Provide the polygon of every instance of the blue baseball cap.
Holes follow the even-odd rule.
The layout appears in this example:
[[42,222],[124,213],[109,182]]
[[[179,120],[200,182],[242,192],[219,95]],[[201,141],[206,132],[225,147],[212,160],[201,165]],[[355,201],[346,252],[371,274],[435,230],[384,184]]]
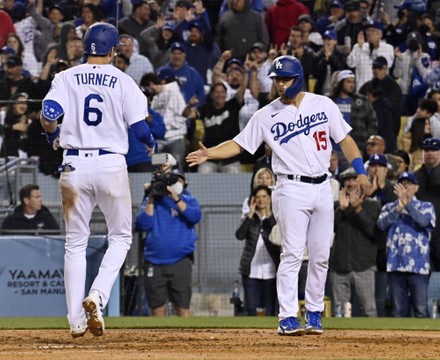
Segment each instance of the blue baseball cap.
[[398,178],[398,183],[403,182],[401,181],[407,180],[413,183],[414,184],[418,184],[418,182],[416,176],[411,172],[404,172],[400,174]]
[[175,26],[174,28],[173,24],[169,23],[166,23],[162,26],[162,30],[167,30],[174,31]]
[[336,0],[331,0],[329,6],[332,7],[337,7],[342,8],[345,6],[340,2],[342,1]]
[[175,42],[171,44],[170,48],[170,52],[175,50],[179,50],[185,53],[186,51],[186,47],[184,43],[180,42]]
[[326,30],[323,35],[323,38],[326,39],[326,38],[329,39],[335,40],[337,39],[337,35],[335,31],[333,30]]
[[175,78],[175,72],[171,69],[167,67],[163,67],[156,70],[156,74],[158,75],[161,80],[164,80],[168,82],[174,80]]
[[372,28],[379,30],[383,32],[385,30],[383,25],[382,24],[382,23],[375,21],[368,23],[364,26],[365,29]]
[[422,149],[427,150],[425,149],[436,150],[440,150],[440,139],[431,137],[432,138],[426,138],[422,143]]
[[381,154],[374,154],[370,156],[368,163],[370,165],[379,165],[387,167],[388,163],[385,155]]
[[411,10],[411,0],[404,0],[399,3],[401,4],[395,5],[393,6],[397,9],[403,10],[404,9]]
[[12,55],[16,55],[16,53],[14,49],[8,46],[3,46],[0,51],[0,53],[4,53]]
[[243,64],[242,61],[237,58],[231,58],[231,59],[227,61],[226,66],[227,69],[230,65],[234,64],[236,64],[240,67],[242,67]]
[[193,28],[194,27],[198,29],[201,33],[204,33],[204,28],[203,24],[200,21],[196,20],[191,20],[188,25],[188,28],[189,30]]

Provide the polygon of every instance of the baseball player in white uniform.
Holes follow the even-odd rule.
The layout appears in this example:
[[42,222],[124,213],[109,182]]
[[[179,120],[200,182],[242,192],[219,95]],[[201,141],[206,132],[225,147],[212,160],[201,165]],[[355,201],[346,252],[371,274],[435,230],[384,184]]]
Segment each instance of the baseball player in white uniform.
[[[253,154],[263,141],[272,149],[272,167],[278,181],[272,194],[273,211],[281,231],[282,247],[281,261],[277,275],[277,289],[280,307],[278,333],[284,335],[321,334],[323,330],[321,322],[321,313],[324,309],[324,290],[328,267],[328,262],[333,230],[334,213],[329,168],[332,148],[330,138],[340,145],[347,159],[357,171],[359,184],[365,196],[371,192],[371,185],[368,180],[359,150],[349,134],[351,128],[344,120],[338,108],[329,98],[301,91],[303,83],[303,70],[300,61],[292,56],[280,56],[273,61],[269,72],[280,97],[261,109],[253,115],[246,127],[233,139],[208,149],[201,144],[201,148],[187,156],[187,161],[191,167],[210,159],[224,159],[239,154],[243,149]],[[306,309],[306,326],[302,327],[298,314],[298,275],[306,246],[309,256],[308,273],[305,293]]]
[[[111,64],[119,37],[117,29],[110,24],[98,23],[88,28],[84,38],[85,52],[88,56],[87,63],[71,68],[56,75],[49,92],[44,99],[40,119],[48,140],[56,150],[60,146],[64,149],[64,158],[60,170],[60,184],[63,209],[66,226],[65,265],[64,275],[70,332],[73,337],[83,336],[88,329],[95,336],[103,335],[105,327],[102,312],[108,301],[112,286],[126,257],[132,241],[132,207],[128,176],[124,155],[128,150],[127,126],[132,128],[137,138],[146,145],[151,153],[156,143],[145,121],[148,112],[147,99],[132,79]],[[99,272],[92,285],[90,293],[85,299],[86,261],[86,249],[90,231],[89,224],[93,210],[97,206],[103,211],[108,229],[108,248],[100,266]],[[62,117],[62,126],[57,123]]]

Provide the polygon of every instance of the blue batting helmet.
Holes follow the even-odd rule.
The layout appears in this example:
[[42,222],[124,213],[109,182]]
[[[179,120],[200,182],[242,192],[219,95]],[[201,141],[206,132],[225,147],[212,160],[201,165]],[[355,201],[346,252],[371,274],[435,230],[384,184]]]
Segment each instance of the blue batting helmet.
[[102,22],[94,24],[88,28],[84,37],[84,53],[88,55],[107,55],[113,46],[119,45],[119,34],[117,29],[113,25],[106,23],[100,23]]
[[296,57],[287,55],[285,56],[281,56],[274,59],[269,70],[268,76],[272,78],[277,77],[291,77],[296,79],[291,86],[286,89],[285,93],[287,97],[294,97],[301,91],[303,87],[304,77],[303,68],[300,62]]

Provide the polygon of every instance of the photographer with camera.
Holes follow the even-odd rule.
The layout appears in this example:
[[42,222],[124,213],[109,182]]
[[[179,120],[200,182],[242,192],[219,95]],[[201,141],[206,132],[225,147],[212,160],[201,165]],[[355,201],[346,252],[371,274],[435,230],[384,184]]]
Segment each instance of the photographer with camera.
[[[197,237],[194,227],[201,219],[201,209],[199,203],[186,189],[187,183],[185,174],[178,170],[171,170],[172,164],[167,160],[153,174],[151,183],[146,185],[146,194],[135,222],[138,229],[147,232],[144,248],[144,275],[147,300],[153,316],[165,316],[167,312],[167,303],[171,302],[177,315],[186,317],[191,315],[189,308],[192,292],[192,272],[193,254]],[[172,158],[171,154],[156,154],[160,156],[165,155]],[[153,164],[157,162],[153,154]]]
[[407,49],[402,53],[398,47],[395,50],[396,59],[393,74],[398,81],[402,91],[401,106],[401,115],[405,116],[409,116],[415,113],[417,106],[417,100],[424,97],[428,87],[423,81],[423,78],[430,69],[430,55],[422,51],[422,43],[421,36],[418,32],[414,31],[408,34],[406,42]]

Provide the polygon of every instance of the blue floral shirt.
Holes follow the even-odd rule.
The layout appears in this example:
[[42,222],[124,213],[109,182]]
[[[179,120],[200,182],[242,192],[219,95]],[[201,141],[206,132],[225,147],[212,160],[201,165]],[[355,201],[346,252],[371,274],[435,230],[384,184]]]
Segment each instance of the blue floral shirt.
[[393,272],[395,271],[422,274],[430,274],[430,234],[434,229],[436,220],[434,207],[432,203],[420,201],[413,197],[404,210],[401,212],[396,211],[398,201],[384,205],[379,216],[377,223],[378,227],[383,230],[389,229],[387,240],[387,272]]

